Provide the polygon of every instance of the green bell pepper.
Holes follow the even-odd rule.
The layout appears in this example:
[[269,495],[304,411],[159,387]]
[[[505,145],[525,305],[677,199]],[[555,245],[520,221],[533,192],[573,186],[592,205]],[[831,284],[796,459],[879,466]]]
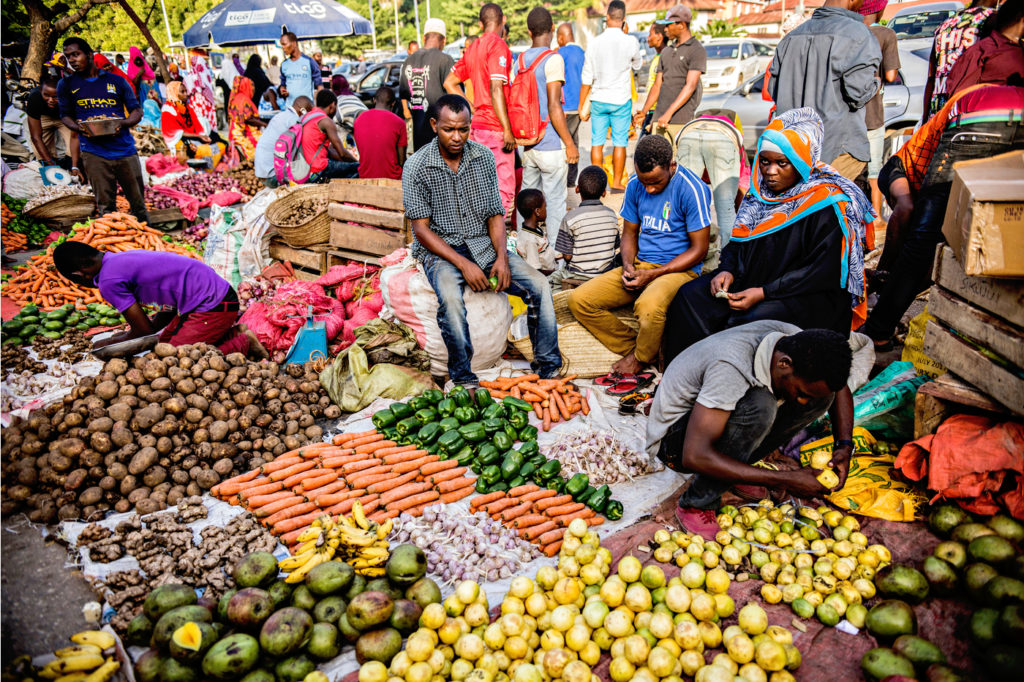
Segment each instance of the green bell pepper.
[[512,396],[507,396],[502,399],[503,405],[514,410],[520,410],[528,413],[533,411],[533,408],[529,402]]
[[488,466],[499,463],[501,460],[501,453],[492,445],[489,443],[482,445],[476,455],[476,461],[483,466]]
[[396,425],[396,429],[399,435],[406,435],[412,430],[418,430],[422,423],[414,416],[412,417],[408,417],[400,421]]
[[422,427],[417,434],[416,439],[416,444],[422,447],[431,445],[442,435],[443,430],[439,424],[435,422],[431,422]]
[[476,459],[477,455],[470,446],[466,445],[455,454],[454,456],[459,466],[470,466]]
[[520,440],[524,442],[528,442],[532,441],[535,442],[539,434],[537,427],[528,424],[520,430],[518,435]]
[[512,448],[514,441],[503,431],[499,431],[493,436],[492,441],[499,451],[503,452]]
[[464,440],[457,430],[452,430],[444,433],[437,441],[438,445],[444,450],[450,453],[460,451],[466,444]]
[[510,480],[519,475],[523,462],[523,458],[521,454],[513,450],[504,455],[501,466],[502,476],[503,480]]
[[538,476],[541,480],[548,481],[558,477],[561,470],[561,463],[557,460],[552,459],[542,465],[538,471]]
[[526,458],[532,458],[536,455],[540,454],[539,445],[535,439],[520,439],[524,441],[518,450],[523,453]]
[[510,490],[511,489],[518,487],[527,483],[527,479],[521,475],[520,475],[507,482]]
[[476,422],[472,422],[463,425],[458,429],[458,433],[466,440],[472,442],[479,442],[485,440],[487,436],[483,424]]
[[398,421],[414,415],[415,411],[409,404],[397,402],[390,405],[388,409],[392,411]]
[[488,485],[492,485],[496,483],[500,480],[502,480],[500,467],[496,465],[489,465],[491,466],[484,467],[481,472],[480,477],[483,478]]
[[575,499],[576,502],[582,503],[586,505],[593,494],[596,493],[596,489],[591,486],[587,486]]
[[484,429],[488,437],[492,436],[503,429],[502,420],[494,418],[490,419],[484,419],[482,422]]
[[506,420],[503,425],[503,429],[504,433],[508,436],[513,443],[518,439],[518,434],[516,430]]
[[595,490],[593,494],[590,495],[585,503],[589,507],[596,512],[600,513],[604,508],[610,498],[611,492],[609,486],[605,484]]
[[464,424],[476,421],[478,417],[478,412],[474,408],[467,406],[460,406],[455,409],[453,415],[460,423]]
[[389,427],[380,430],[386,439],[396,441],[399,437],[396,427]]
[[439,424],[445,432],[458,429],[459,426],[461,425],[459,421],[453,417],[445,417],[438,422]]
[[483,408],[481,412],[481,419],[499,419],[505,417],[505,411],[501,403],[493,402],[491,404]]
[[427,399],[421,396],[411,398],[408,403],[411,408],[415,411],[418,411],[422,409],[427,408],[433,407],[433,403]]
[[436,422],[438,418],[438,413],[432,408],[424,408],[417,411],[414,416],[421,424],[425,425],[431,423]]
[[489,390],[485,388],[478,388],[475,393],[475,401],[477,406],[482,409],[485,408],[494,403]]
[[458,407],[471,407],[473,404],[473,399],[467,390],[464,389],[456,392],[454,390],[448,395],[454,399]]
[[608,520],[613,521],[621,519],[623,512],[623,507],[622,503],[613,499],[609,499],[606,504],[603,513]]
[[504,480],[500,480],[489,488],[489,492],[501,491],[504,492],[509,490],[511,486]]
[[392,426],[397,422],[397,418],[394,413],[394,412],[389,409],[383,409],[373,414],[371,421],[375,428],[382,429]]
[[548,480],[544,484],[545,488],[556,491],[557,494],[562,494],[565,489],[565,480],[557,476]]
[[529,423],[529,415],[526,413],[519,410],[511,410],[508,419],[512,426],[518,431],[519,431],[526,427]]
[[526,460],[521,467],[519,473],[523,478],[532,480],[533,475],[538,469],[537,465],[533,461]]
[[441,417],[450,417],[453,413],[456,407],[455,401],[449,398],[445,398],[437,403],[436,409]]
[[492,491],[487,483],[482,477],[478,477],[476,481],[475,488],[475,492],[479,494],[485,494]]
[[528,456],[526,461],[531,463],[539,470],[548,461],[543,455],[539,453],[535,453],[535,454]]
[[422,397],[429,401],[434,405],[438,404],[445,397],[443,392],[437,389],[429,389],[423,392]]
[[578,473],[570,478],[566,486],[566,493],[572,495],[574,499],[577,499],[587,488],[589,484],[589,477],[583,473]]

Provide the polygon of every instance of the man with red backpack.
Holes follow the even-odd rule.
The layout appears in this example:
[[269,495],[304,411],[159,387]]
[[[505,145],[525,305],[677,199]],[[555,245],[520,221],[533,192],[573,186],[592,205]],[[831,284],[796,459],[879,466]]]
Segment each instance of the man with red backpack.
[[[525,144],[522,156],[523,174],[522,189],[536,188],[543,192],[547,207],[547,239],[553,247],[562,220],[566,212],[566,183],[569,164],[578,162],[579,154],[568,127],[562,104],[562,87],[565,81],[565,65],[561,55],[550,49],[554,27],[550,12],[541,5],[532,9],[527,18],[527,26],[532,38],[532,46],[520,55],[516,63],[516,75],[510,99],[510,118],[516,119],[518,100],[529,99],[530,105],[525,112],[528,126],[533,127],[535,120],[541,135],[540,140],[532,145]],[[531,89],[520,96],[519,89]]]
[[325,89],[316,93],[316,107],[302,121],[302,129],[301,151],[310,169],[309,182],[326,182],[331,179],[357,177],[359,163],[344,146],[338,133],[338,128],[333,119],[337,109],[337,98],[332,91]]
[[459,84],[469,81],[472,88],[473,111],[471,139],[490,149],[495,157],[500,194],[506,217],[510,217],[514,208],[515,186],[516,181],[514,155],[517,144],[511,126],[507,109],[512,55],[503,38],[505,31],[505,18],[498,4],[488,3],[481,7],[479,17],[482,33],[465,51],[444,81],[445,90],[449,93],[464,96]]

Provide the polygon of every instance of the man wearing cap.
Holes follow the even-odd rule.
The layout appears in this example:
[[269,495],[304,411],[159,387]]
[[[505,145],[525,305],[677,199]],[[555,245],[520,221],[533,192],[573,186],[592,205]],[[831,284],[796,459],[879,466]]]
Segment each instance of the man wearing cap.
[[865,0],[826,0],[823,6],[816,9],[808,20],[786,35],[779,44],[769,69],[767,90],[779,113],[802,107],[812,107],[826,126],[820,159],[846,178],[856,180],[866,168],[870,151],[863,109],[879,90],[878,68],[881,61],[881,49],[858,12]]
[[692,20],[692,10],[685,5],[677,4],[668,11],[665,18],[656,22],[665,26],[667,34],[673,42],[661,52],[655,80],[649,89],[644,107],[634,116],[634,124],[640,125],[646,112],[654,107],[655,124],[653,132],[668,137],[673,143],[677,134],[685,124],[691,121],[702,97],[701,74],[706,71],[707,54],[704,46],[691,34],[689,26]]
[[423,47],[414,51],[411,50],[402,67],[399,86],[399,93],[412,118],[413,150],[418,150],[433,139],[435,135],[429,122],[428,109],[435,101],[445,93],[443,84],[454,64],[454,59],[443,51],[446,41],[446,24],[442,18],[429,18],[424,25]]

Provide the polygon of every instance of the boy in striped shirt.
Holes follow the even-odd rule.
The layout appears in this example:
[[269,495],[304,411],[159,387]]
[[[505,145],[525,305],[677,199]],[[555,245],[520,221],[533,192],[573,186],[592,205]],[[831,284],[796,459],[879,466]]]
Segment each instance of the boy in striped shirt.
[[613,268],[617,262],[620,235],[618,217],[614,210],[602,204],[601,200],[606,193],[607,175],[602,168],[592,165],[583,170],[579,175],[576,191],[582,199],[579,207],[567,213],[563,219],[556,240],[556,250],[561,254],[566,264],[550,276],[549,280],[554,288],[565,278],[588,280]]

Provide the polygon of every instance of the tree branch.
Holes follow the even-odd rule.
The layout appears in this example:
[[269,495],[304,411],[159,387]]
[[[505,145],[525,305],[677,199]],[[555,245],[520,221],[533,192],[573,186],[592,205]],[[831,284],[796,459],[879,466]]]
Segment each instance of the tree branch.
[[[86,0],[77,10],[62,17],[53,23],[54,29],[59,35],[64,32],[74,24],[83,19],[92,7],[102,5],[112,4],[115,0]],[[26,0],[26,6],[30,2],[34,2],[37,0]]]

